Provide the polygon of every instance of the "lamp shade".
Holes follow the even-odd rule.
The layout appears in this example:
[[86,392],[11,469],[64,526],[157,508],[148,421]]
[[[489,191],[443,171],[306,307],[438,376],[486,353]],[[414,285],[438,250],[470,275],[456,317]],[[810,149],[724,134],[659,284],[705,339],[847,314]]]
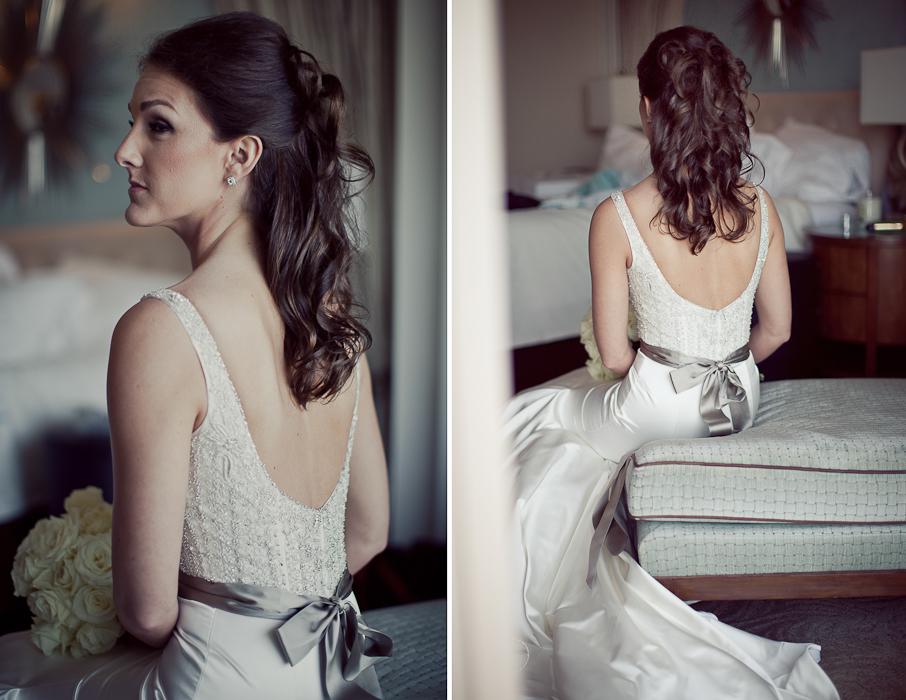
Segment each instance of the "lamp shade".
[[640,127],[638,79],[635,75],[615,75],[593,80],[586,84],[586,118],[588,129],[602,129],[614,124]]
[[892,48],[865,50],[861,52],[860,109],[860,121],[864,124],[906,124],[906,92],[903,88],[903,81],[906,74],[906,46]]

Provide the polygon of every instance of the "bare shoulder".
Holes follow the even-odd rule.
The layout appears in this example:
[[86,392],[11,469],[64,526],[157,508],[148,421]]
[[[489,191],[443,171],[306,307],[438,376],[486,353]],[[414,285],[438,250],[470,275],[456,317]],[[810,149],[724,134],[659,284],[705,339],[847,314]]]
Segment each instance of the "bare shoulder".
[[618,256],[625,259],[627,268],[631,263],[631,249],[618,211],[612,197],[608,197],[596,207],[591,220],[589,232],[589,254],[592,259],[592,264],[599,256],[613,260]]
[[108,383],[114,379],[120,387],[147,387],[149,383],[162,384],[176,384],[185,382],[198,364],[191,342],[185,329],[173,310],[167,307],[166,303],[156,298],[146,297],[129,308],[118,321],[113,331],[108,368]]

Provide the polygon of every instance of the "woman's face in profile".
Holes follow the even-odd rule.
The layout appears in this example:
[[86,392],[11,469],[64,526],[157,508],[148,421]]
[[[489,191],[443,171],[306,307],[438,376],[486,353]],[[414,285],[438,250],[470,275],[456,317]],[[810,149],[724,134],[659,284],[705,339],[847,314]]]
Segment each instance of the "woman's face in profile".
[[124,217],[131,225],[140,226],[190,224],[197,223],[218,201],[225,187],[227,152],[225,145],[214,141],[212,128],[195,106],[190,88],[165,72],[149,66],[141,74],[134,88],[129,108],[132,117],[130,129],[115,153],[116,162],[127,169],[127,178],[143,185],[129,188],[130,203]]

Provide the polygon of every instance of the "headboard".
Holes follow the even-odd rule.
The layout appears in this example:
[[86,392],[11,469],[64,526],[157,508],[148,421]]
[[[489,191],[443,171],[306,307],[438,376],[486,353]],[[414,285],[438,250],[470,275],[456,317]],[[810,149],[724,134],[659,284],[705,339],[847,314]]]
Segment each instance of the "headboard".
[[[870,185],[874,192],[880,192],[886,179],[887,164],[897,136],[897,126],[861,125],[860,120],[860,94],[858,90],[837,91],[786,91],[749,93],[748,105],[755,115],[754,128],[758,131],[769,133],[781,126],[788,116],[802,122],[814,124],[843,135],[861,139],[868,146],[871,162]],[[632,76],[612,76],[611,78],[597,79],[587,82],[585,90],[587,127],[594,132],[606,127],[607,120],[616,118],[618,122],[641,128],[635,106],[637,99],[637,84]],[[633,105],[628,109],[609,110],[612,89],[621,101],[630,101]]]
[[101,258],[159,270],[171,270],[187,274],[192,270],[187,248],[170,229],[162,227],[134,227],[121,219],[84,223],[44,225],[0,229],[0,245],[8,246],[16,256],[23,270],[52,265],[71,254]]
[[881,191],[886,178],[887,163],[897,135],[897,126],[861,125],[859,118],[859,90],[829,91],[799,92],[794,91],[764,92],[751,95],[748,103],[755,116],[754,129],[761,132],[772,132],[781,126],[788,116],[802,122],[814,124],[840,134],[860,139],[868,145],[871,161],[871,189],[876,193]]

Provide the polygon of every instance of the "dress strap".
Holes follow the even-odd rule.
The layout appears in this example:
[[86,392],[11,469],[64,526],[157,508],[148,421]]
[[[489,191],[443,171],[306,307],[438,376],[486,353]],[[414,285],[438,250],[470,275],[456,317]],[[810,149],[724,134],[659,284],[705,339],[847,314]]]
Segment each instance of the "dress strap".
[[360,395],[361,375],[361,359],[356,361],[355,372],[355,376],[356,385],[354,403],[352,417],[348,437],[343,469],[344,471],[348,469],[352,451],[354,435],[358,417],[358,411]]
[[200,362],[206,386],[207,398],[207,409],[203,425],[209,424],[209,416],[216,414],[218,410],[214,396],[225,395],[223,391],[215,391],[215,387],[227,385],[228,381],[216,343],[205,322],[193,304],[183,294],[168,288],[145,293],[141,298],[152,297],[157,298],[171,308],[184,327],[192,343]]
[[768,216],[768,211],[763,189],[756,185],[760,206],[761,219],[760,228],[759,251],[756,266],[756,273],[754,276],[757,282],[760,278],[761,270],[765,262],[769,245]]
[[625,201],[622,190],[617,190],[610,195],[615,205],[626,235],[630,244],[633,258],[631,269],[636,268],[640,260],[644,259],[641,250],[641,242],[638,231],[631,214]]

